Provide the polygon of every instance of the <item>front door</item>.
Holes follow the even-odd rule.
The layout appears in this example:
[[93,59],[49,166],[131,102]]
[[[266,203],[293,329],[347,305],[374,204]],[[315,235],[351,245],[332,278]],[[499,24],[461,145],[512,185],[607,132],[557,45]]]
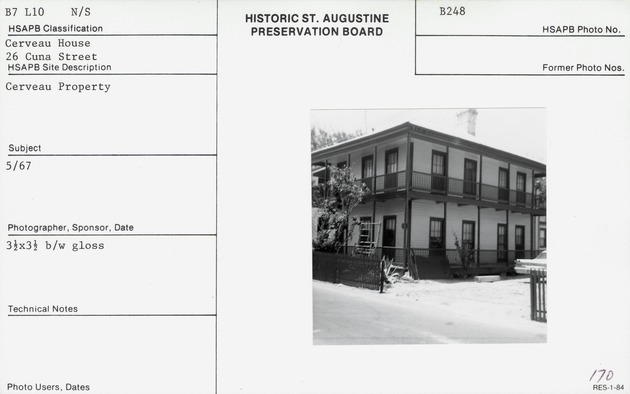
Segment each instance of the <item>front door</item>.
[[386,151],[385,158],[385,189],[396,189],[398,186],[398,149],[397,148]]
[[395,258],[396,236],[396,216],[385,216],[383,219],[384,224],[383,237],[383,244],[382,242],[383,250],[383,256],[393,259]]

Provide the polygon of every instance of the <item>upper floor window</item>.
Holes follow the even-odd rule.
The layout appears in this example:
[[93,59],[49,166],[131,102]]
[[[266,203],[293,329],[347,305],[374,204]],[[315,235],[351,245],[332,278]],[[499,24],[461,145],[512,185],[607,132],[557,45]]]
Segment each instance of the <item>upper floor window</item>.
[[464,164],[464,190],[463,190],[465,194],[476,195],[477,185],[476,186],[477,178],[477,163],[475,160],[465,159]]
[[386,151],[385,158],[385,173],[388,174],[398,172],[398,149],[397,148]]
[[445,166],[446,160],[446,156],[444,152],[434,151],[432,153],[432,168],[431,173],[437,175],[446,175]]
[[498,177],[498,197],[500,201],[508,201],[509,197],[509,174],[508,169],[500,167]]
[[446,153],[438,151],[432,151],[431,182],[431,189],[434,191],[442,191],[442,192],[446,190]]
[[522,172],[517,172],[516,187],[516,199],[517,203],[520,203],[525,204],[526,202],[526,193],[525,195],[526,187],[526,174]]
[[373,161],[373,157],[374,156],[370,155],[362,158],[362,170],[361,174],[362,178],[370,178],[374,176]]

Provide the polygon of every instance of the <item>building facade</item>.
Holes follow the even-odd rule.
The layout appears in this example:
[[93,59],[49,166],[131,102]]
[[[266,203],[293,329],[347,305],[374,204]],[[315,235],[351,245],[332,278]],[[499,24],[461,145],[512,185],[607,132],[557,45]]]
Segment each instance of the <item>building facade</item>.
[[[328,166],[349,166],[358,180],[366,185],[369,191],[362,203],[351,212],[351,216],[373,224],[370,234],[378,256],[387,256],[403,266],[414,260],[420,266],[440,261],[455,266],[461,263],[461,250],[469,251],[471,268],[477,272],[507,272],[517,258],[534,258],[540,245],[540,218],[547,213],[544,198],[536,193],[536,180],[545,177],[546,168],[544,164],[507,152],[408,123],[396,127],[312,152],[312,167],[324,169]],[[348,254],[359,241],[361,231],[356,231],[347,249]],[[315,171],[319,182],[326,182],[327,170]]]

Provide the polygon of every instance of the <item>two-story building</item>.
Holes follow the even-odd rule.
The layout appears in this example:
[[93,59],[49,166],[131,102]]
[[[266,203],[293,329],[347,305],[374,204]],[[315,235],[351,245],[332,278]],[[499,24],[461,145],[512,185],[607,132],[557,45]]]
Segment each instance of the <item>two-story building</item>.
[[[546,165],[530,159],[464,139],[442,133],[409,123],[405,123],[395,127],[312,152],[312,166],[324,168],[329,165],[350,167],[357,178],[370,189],[361,204],[352,211],[351,215],[378,228],[369,233],[376,245],[377,256],[388,256],[404,266],[414,259],[423,272],[422,265],[426,264],[425,277],[431,277],[431,265],[441,261],[454,267],[461,263],[455,244],[457,239],[462,248],[470,249],[472,271],[476,273],[493,273],[509,271],[516,258],[533,258],[538,236],[534,218],[545,215],[545,205],[541,203],[534,193],[536,178],[545,177]],[[325,182],[327,171],[314,172]],[[358,242],[359,232],[355,232],[350,248]]]

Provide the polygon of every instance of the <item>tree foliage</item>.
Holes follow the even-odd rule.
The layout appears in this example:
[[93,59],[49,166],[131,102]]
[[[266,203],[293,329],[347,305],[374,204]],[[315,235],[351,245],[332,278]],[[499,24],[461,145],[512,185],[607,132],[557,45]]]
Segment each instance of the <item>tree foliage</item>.
[[535,195],[539,203],[546,203],[546,177],[541,177],[543,178],[538,178],[535,180],[534,189]]
[[320,128],[311,128],[311,151],[313,151],[330,146],[355,138],[363,134],[362,130],[358,130],[354,133],[347,133],[343,131],[339,131],[327,132]]
[[329,179],[322,188],[315,188],[313,194],[313,205],[317,208],[318,216],[318,230],[313,243],[313,248],[320,251],[337,252],[343,247],[352,236],[354,228],[360,224],[357,218],[350,218],[351,211],[363,200],[368,187],[363,183],[358,181],[349,167],[338,168],[333,166],[328,166]]

